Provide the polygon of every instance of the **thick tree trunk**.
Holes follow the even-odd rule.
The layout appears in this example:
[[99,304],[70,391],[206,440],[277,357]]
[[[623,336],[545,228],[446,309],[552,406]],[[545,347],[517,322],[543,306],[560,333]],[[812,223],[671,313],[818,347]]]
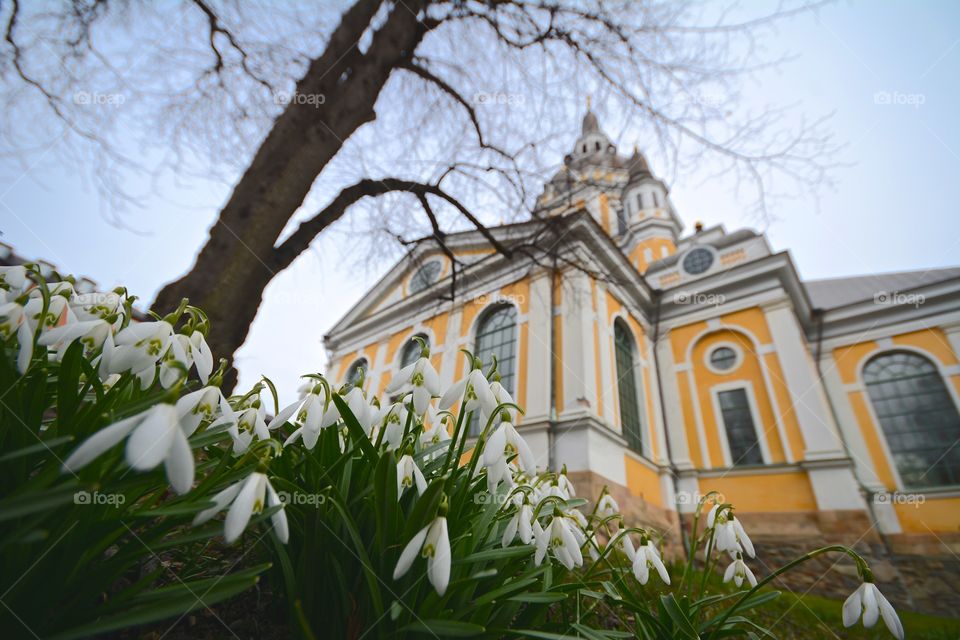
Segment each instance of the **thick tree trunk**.
[[161,314],[175,307],[183,297],[206,311],[210,317],[213,331],[208,339],[215,356],[230,358],[245,340],[267,284],[290,260],[276,260],[274,244],[295,211],[300,207],[318,176],[347,140],[361,125],[375,118],[374,105],[394,69],[409,61],[428,28],[415,17],[429,0],[409,0],[396,4],[375,34],[368,50],[362,54],[357,45],[383,2],[373,0],[358,0],[344,15],[321,58],[314,60],[295,90],[302,95],[324,95],[323,105],[291,103],[276,121],[223,208],[190,272],[161,289],[152,307]]

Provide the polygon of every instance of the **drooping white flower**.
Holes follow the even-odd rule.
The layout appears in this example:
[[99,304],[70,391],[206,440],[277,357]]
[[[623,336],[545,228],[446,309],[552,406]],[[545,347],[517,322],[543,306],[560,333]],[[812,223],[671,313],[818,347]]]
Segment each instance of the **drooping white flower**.
[[597,515],[602,518],[604,518],[619,514],[620,512],[619,506],[613,497],[608,493],[604,493],[597,505]]
[[601,544],[596,536],[596,532],[591,532],[585,541],[581,548],[585,547],[591,558],[595,563],[600,557],[600,553],[602,550]]
[[576,496],[576,492],[572,483],[567,476],[566,465],[564,465],[557,479],[557,483],[564,495],[566,499],[571,499]]
[[281,508],[270,517],[274,531],[281,542],[286,543],[289,538],[289,528],[284,505],[265,473],[253,472],[245,479],[235,483],[213,496],[214,506],[200,512],[193,520],[193,525],[196,526],[209,520],[229,505],[224,527],[224,536],[227,543],[231,543],[238,539],[245,529],[254,513],[260,513],[266,504],[269,509],[280,504]]
[[21,265],[14,265],[12,266],[4,266],[0,267],[0,288],[7,289],[18,292],[22,290],[27,281],[27,273],[25,267]]
[[71,454],[63,464],[63,471],[77,472],[105,452],[129,436],[125,452],[126,461],[129,466],[140,471],[151,470],[163,462],[170,485],[178,493],[183,494],[190,490],[194,477],[194,459],[186,436],[179,423],[176,406],[162,403],[153,406],[141,413],[119,421],[102,429],[90,437]]
[[79,320],[105,320],[119,311],[121,303],[121,297],[115,292],[90,292],[82,294],[74,294],[69,302],[71,308]]
[[432,522],[422,529],[411,539],[402,552],[393,574],[394,581],[401,578],[411,567],[418,553],[427,560],[427,570],[428,578],[438,594],[442,596],[445,592],[449,583],[451,560],[451,554],[446,517],[438,515]]
[[419,493],[421,496],[427,488],[427,484],[425,478],[410,454],[401,457],[397,466],[397,487],[398,501],[406,489],[415,483]]
[[214,386],[208,386],[182,396],[176,404],[178,418],[186,436],[192,435],[200,424],[205,421],[213,422],[215,418],[221,417],[225,421],[235,423],[236,417],[231,407],[219,388]]
[[206,385],[213,370],[214,358],[202,332],[196,330],[189,336],[190,351],[189,353],[192,358],[200,380]]
[[103,319],[93,319],[74,322],[51,329],[40,337],[39,344],[57,349],[57,358],[62,360],[67,349],[75,340],[80,340],[86,352],[94,351],[103,345],[108,335],[113,332],[113,325]]
[[[192,363],[190,338],[178,333],[172,335],[167,348],[160,361],[159,374],[161,385],[165,388],[169,388],[189,372]],[[153,366],[148,368],[152,370]]]
[[403,368],[385,389],[388,394],[393,394],[407,386],[411,387],[414,410],[421,416],[426,412],[432,397],[440,395],[440,383],[438,374],[432,364],[428,355],[423,355],[413,363]]
[[843,604],[842,611],[843,622],[845,627],[852,627],[862,615],[863,623],[865,628],[872,628],[881,616],[890,633],[899,640],[903,640],[905,636],[903,627],[895,610],[873,582],[868,581],[860,585],[857,590],[852,593]]
[[173,328],[167,321],[157,321],[132,324],[118,332],[114,337],[115,347],[109,357],[108,373],[121,373],[129,371],[135,374],[139,374],[154,367],[159,360],[166,353],[173,335]]
[[[447,429],[446,416],[442,418],[438,418],[431,407],[428,411],[426,420],[430,426],[422,431],[420,438],[420,445],[426,448],[434,446],[444,442],[448,442],[451,438]],[[435,458],[444,454],[442,450],[438,450],[431,454],[431,458]]]
[[637,552],[629,533],[625,533],[617,538],[617,545],[620,549],[632,563],[637,557]]
[[583,560],[580,547],[573,532],[573,525],[568,518],[562,515],[555,514],[547,525],[536,536],[535,564],[539,567],[548,551],[565,567],[569,570],[576,566],[582,566]]
[[277,415],[268,425],[269,431],[277,428],[293,417],[299,426],[287,439],[283,444],[286,446],[302,438],[305,446],[312,450],[319,438],[320,430],[335,423],[339,416],[335,406],[332,402],[325,406],[325,388],[321,385],[315,385],[313,390],[304,397],[281,410]]
[[720,510],[716,504],[707,515],[707,527],[714,527],[714,546],[719,551],[725,551],[735,555],[738,552],[743,552],[753,559],[756,555],[753,544],[740,522],[733,514],[731,509],[727,508]]
[[466,413],[479,409],[488,416],[493,413],[497,405],[496,401],[490,390],[490,385],[480,369],[473,369],[464,377],[447,389],[441,398],[438,406],[440,410],[448,409],[459,400],[464,399],[464,404],[461,410]]
[[642,585],[646,584],[649,578],[649,572],[650,568],[654,568],[657,572],[665,584],[670,585],[670,577],[661,559],[658,551],[651,541],[648,540],[637,549],[633,560],[632,567],[633,574]]
[[34,333],[26,319],[26,309],[18,303],[14,301],[0,305],[0,336],[5,342],[16,332],[18,344],[17,368],[21,374],[26,372],[32,357],[34,342]]
[[36,331],[39,326],[41,334],[59,326],[76,321],[76,318],[69,306],[67,299],[60,295],[51,295],[45,313],[43,308],[44,300],[39,294],[39,289],[34,289],[38,294],[30,297],[24,306],[25,322],[29,324],[32,331]]
[[532,526],[533,514],[532,506],[525,499],[508,522],[501,540],[503,548],[509,546],[519,533],[520,540],[525,544],[530,544],[533,540],[534,535]]
[[520,469],[528,473],[535,473],[535,459],[530,448],[524,439],[517,431],[511,422],[503,420],[490,437],[483,452],[483,462],[485,466],[489,467],[500,461],[505,461],[516,455]]
[[757,586],[757,581],[753,573],[747,564],[742,559],[742,553],[737,553],[735,559],[727,568],[724,574],[723,581],[725,583],[733,580],[738,589],[746,578],[751,587]]
[[236,415],[236,423],[230,434],[234,437],[234,452],[238,454],[244,452],[255,436],[260,440],[267,440],[271,438],[265,418],[265,407],[258,402],[253,406],[240,410]]
[[400,446],[409,412],[404,404],[400,402],[396,402],[381,409],[374,421],[378,431],[371,431],[371,438],[375,440],[380,437],[379,430],[384,430],[382,441],[388,451],[393,451]]

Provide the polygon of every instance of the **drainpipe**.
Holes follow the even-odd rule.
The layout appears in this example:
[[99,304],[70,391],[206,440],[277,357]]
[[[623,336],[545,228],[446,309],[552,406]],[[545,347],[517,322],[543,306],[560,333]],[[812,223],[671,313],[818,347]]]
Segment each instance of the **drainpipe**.
[[[663,290],[657,289],[652,292],[656,300],[652,356],[654,372],[657,377],[657,387],[661,418],[664,430],[665,442],[671,477],[676,488],[678,475],[673,459],[669,434],[667,430],[667,422],[665,406],[665,400],[662,386],[658,355],[658,344],[660,336],[660,321]],[[681,536],[681,541],[686,561],[690,562],[690,549],[680,512],[678,494],[674,491],[675,508],[678,515],[678,524]]]
[[551,472],[556,470],[556,452],[555,448],[557,421],[557,399],[556,392],[557,370],[557,337],[555,329],[555,319],[559,311],[556,294],[556,290],[559,283],[559,271],[557,265],[557,257],[554,252],[550,274],[550,310],[548,323],[549,327],[550,362],[548,370],[549,400],[548,427],[548,468]]
[[[888,556],[892,556],[892,551],[888,538],[881,528],[874,507],[874,497],[876,493],[865,484],[860,477],[857,466],[855,462],[832,399],[829,393],[825,393],[829,410],[836,426],[844,452],[853,463],[853,474],[860,490],[865,496],[868,511],[871,521],[877,532]],[[822,350],[823,329],[825,310],[821,308],[815,308],[810,312],[816,324],[816,337],[814,359],[819,379],[823,384],[824,378],[820,359]]]

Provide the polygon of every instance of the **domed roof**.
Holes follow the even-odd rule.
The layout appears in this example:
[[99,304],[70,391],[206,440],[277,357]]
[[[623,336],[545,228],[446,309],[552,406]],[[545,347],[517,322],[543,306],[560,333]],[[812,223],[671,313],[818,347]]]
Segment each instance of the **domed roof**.
[[591,110],[588,110],[585,115],[582,122],[582,129],[581,136],[584,136],[590,133],[599,133],[600,129],[597,117]]
[[645,178],[652,177],[647,161],[641,152],[635,146],[633,154],[627,163],[628,175],[628,183],[636,181]]

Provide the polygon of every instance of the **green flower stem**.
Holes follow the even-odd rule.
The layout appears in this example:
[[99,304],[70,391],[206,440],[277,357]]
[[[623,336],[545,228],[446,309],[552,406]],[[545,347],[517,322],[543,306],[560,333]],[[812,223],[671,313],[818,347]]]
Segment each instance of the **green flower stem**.
[[462,431],[466,416],[465,412],[461,411],[459,416],[458,416],[453,435],[442,470],[441,476],[445,475],[450,468],[452,457],[457,448],[457,443]]
[[724,613],[706,639],[711,640],[718,630],[722,629],[725,622],[749,597],[780,575],[805,562],[825,553],[836,552],[841,552],[850,556],[857,564],[860,575],[869,570],[865,560],[858,554],[850,548],[842,545],[830,545],[807,553],[795,559],[758,582],[756,586],[752,588],[742,596],[728,609]]

